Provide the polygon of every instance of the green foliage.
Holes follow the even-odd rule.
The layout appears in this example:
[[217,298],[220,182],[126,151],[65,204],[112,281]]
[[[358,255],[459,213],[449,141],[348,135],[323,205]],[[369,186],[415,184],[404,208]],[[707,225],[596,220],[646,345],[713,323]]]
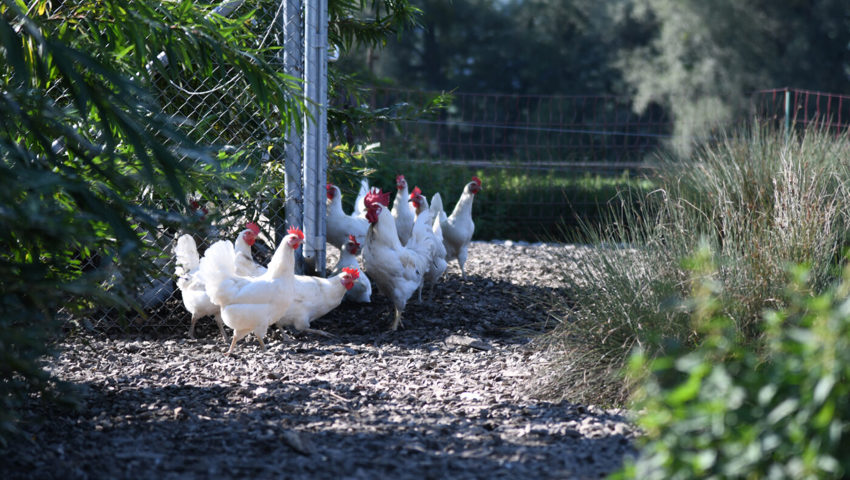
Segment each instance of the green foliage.
[[[107,0],[98,2],[0,1],[0,290],[0,444],[16,429],[16,409],[34,398],[63,393],[38,364],[61,329],[59,319],[95,308],[132,306],[138,286],[151,274],[162,275],[158,265],[174,230],[200,231],[207,225],[188,206],[186,191],[222,205],[206,218],[225,226],[231,217],[281,209],[276,197],[283,189],[282,162],[268,161],[282,158],[289,126],[300,126],[300,84],[279,69],[280,46],[268,41],[281,2],[247,2],[228,18],[211,14],[212,7],[185,0],[169,2]],[[372,1],[372,17],[360,15],[367,1],[330,0],[330,39],[335,46],[375,45],[412,22],[418,11],[405,1]],[[372,121],[416,115],[416,108],[402,106],[391,112],[356,111],[356,115],[329,115],[331,136],[336,141]],[[347,167],[362,161],[353,142],[333,151]],[[331,75],[333,93],[351,91],[349,78]],[[428,106],[440,106],[440,95]]]
[[[142,257],[154,237],[164,226],[191,225],[194,221],[170,207],[186,208],[185,192],[205,187],[205,180],[222,173],[212,149],[188,136],[180,117],[168,115],[143,79],[148,65],[162,80],[175,73],[216,76],[216,65],[234,65],[244,86],[262,112],[278,112],[277,121],[285,126],[294,108],[290,80],[277,72],[247,46],[252,34],[246,30],[247,18],[229,21],[216,17],[209,18],[191,2],[130,2],[115,1],[71,3],[33,2],[29,8],[21,2],[0,2],[0,279],[0,442],[15,430],[15,410],[33,394],[52,394],[55,384],[39,366],[38,360],[51,349],[50,343],[59,330],[58,313],[72,314],[92,306],[125,306],[152,265]],[[171,61],[167,67],[155,57],[163,50]]]
[[329,42],[343,49],[340,60],[329,64],[329,82],[328,131],[332,146],[329,150],[328,177],[345,191],[352,189],[356,192],[359,187],[359,177],[371,174],[370,162],[376,147],[372,140],[377,124],[388,125],[396,128],[403,122],[431,116],[443,109],[452,98],[446,94],[424,94],[412,101],[398,101],[379,107],[371,104],[372,89],[364,86],[358,70],[350,67],[356,56],[353,52],[364,49],[374,52],[383,48],[393,38],[401,38],[402,34],[417,26],[421,11],[408,0],[373,0],[369,2],[357,0],[331,0],[329,4]]
[[[569,176],[555,170],[528,170],[512,164],[510,168],[473,168],[445,162],[412,161],[387,158],[387,154],[380,154],[367,162],[370,184],[388,190],[394,190],[396,174],[404,174],[412,186],[419,186],[429,199],[438,191],[441,195],[446,213],[450,213],[471,176],[477,176],[482,180],[483,188],[473,204],[473,218],[476,226],[474,240],[504,239],[538,241],[578,239],[582,231],[578,222],[595,224],[603,219],[611,201],[623,190],[648,191],[650,184],[647,180],[633,177],[626,172],[618,176],[580,174]],[[358,183],[347,184],[343,192],[346,211],[350,209],[359,187]]]
[[786,145],[783,133],[756,125],[707,143],[686,159],[662,158],[656,166],[655,190],[634,200],[624,200],[597,229],[588,228],[587,236],[600,246],[578,256],[563,259],[572,266],[565,282],[571,293],[569,298],[552,300],[570,312],[547,338],[550,347],[560,352],[552,366],[552,378],[545,390],[556,397],[566,394],[590,402],[619,403],[627,398],[632,380],[619,375],[631,349],[638,345],[650,356],[664,353],[670,345],[692,346],[700,341],[700,333],[692,328],[687,311],[678,307],[688,293],[688,277],[682,262],[693,255],[699,242],[706,242],[717,266],[723,314],[733,320],[735,333],[742,343],[757,348],[761,343],[763,310],[780,309],[785,305],[785,273],[789,265],[807,264],[812,289],[825,289],[834,279],[848,235],[850,212],[850,176],[844,163],[850,148],[848,138],[810,127],[799,136],[791,135]]
[[789,301],[783,309],[768,311],[763,318],[764,341],[760,350],[739,340],[734,320],[723,313],[722,284],[708,248],[701,248],[689,263],[693,273],[692,322],[703,338],[699,346],[675,349],[658,358],[639,351],[631,357],[629,368],[633,376],[646,376],[636,394],[638,422],[644,433],[639,457],[614,478],[662,479],[693,478],[842,478],[850,469],[848,426],[850,422],[850,283],[850,269],[846,270],[840,283],[820,294],[812,292],[807,269],[795,267],[787,294]]
[[408,0],[330,0],[328,3],[329,23],[328,35],[330,44],[341,46],[347,51],[357,46],[379,47],[385,44],[390,37],[399,37],[405,29],[416,25],[421,11]]

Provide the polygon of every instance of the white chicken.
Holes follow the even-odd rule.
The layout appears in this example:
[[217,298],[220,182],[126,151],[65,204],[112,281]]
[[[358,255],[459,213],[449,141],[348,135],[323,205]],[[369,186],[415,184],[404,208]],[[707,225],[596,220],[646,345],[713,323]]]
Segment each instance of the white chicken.
[[482,188],[481,180],[476,177],[472,177],[471,181],[467,184],[451,215],[446,218],[443,209],[441,198],[437,192],[432,198],[431,212],[436,212],[438,218],[445,219],[441,221],[444,245],[447,253],[446,261],[457,259],[464,280],[466,280],[464,265],[468,255],[468,247],[474,232],[474,223],[472,219],[472,209],[474,197]]
[[310,328],[310,322],[328,313],[340,304],[346,292],[352,288],[359,276],[359,269],[346,267],[339,274],[329,278],[295,275],[292,291],[288,293],[291,298],[291,302],[284,315],[275,322],[278,327],[291,326],[300,332],[305,332],[328,336],[332,336],[321,330]]
[[[174,250],[177,266],[175,272],[178,277],[177,285],[180,290],[184,305],[192,315],[189,333],[190,338],[194,338],[194,331],[197,320],[208,315],[214,316],[222,336],[226,342],[227,337],[224,331],[219,307],[211,302],[205,291],[203,279],[198,272],[199,268],[200,258],[194,238],[190,235],[184,233],[178,240]],[[251,253],[251,247],[255,241],[260,229],[253,223],[248,223],[245,230],[241,231],[234,241],[235,250],[248,256],[240,260],[237,253],[237,274],[245,276],[256,276],[264,272],[265,268],[254,263]]]
[[254,261],[251,249],[255,242],[260,232],[260,230],[256,223],[250,222],[246,224],[246,230],[243,230],[234,242],[234,246],[236,254],[236,274],[242,276],[257,276],[261,275],[267,271],[267,269]]
[[411,236],[414,222],[414,214],[409,202],[409,198],[408,185],[403,174],[396,177],[397,193],[393,203],[392,214],[395,221],[399,239],[402,245],[406,245]]
[[[429,284],[429,299],[433,298],[434,285],[440,280],[447,268],[446,256],[447,252],[443,243],[443,237],[440,220],[432,220],[432,216],[427,199],[422,193],[419,187],[415,187],[410,196],[410,201],[414,207],[417,224],[421,222],[429,228],[428,234],[432,237],[435,247],[429,266],[428,271],[425,276],[425,282]],[[419,301],[422,302],[422,287],[419,290]]]
[[[360,268],[357,258],[361,246],[353,235],[349,235],[348,240],[341,251],[339,260],[332,271],[334,275],[339,274],[345,268]],[[370,280],[366,274],[361,271],[357,280],[352,288],[345,293],[344,300],[361,303],[370,303],[372,289]]]
[[342,206],[342,195],[340,189],[329,182],[326,186],[327,203],[326,226],[326,234],[327,242],[342,251],[344,245],[348,238],[348,235],[352,234],[357,238],[358,242],[363,242],[369,225],[365,218],[357,217],[353,217],[344,213]]
[[178,277],[177,286],[181,292],[182,300],[185,307],[191,315],[191,321],[189,331],[189,337],[194,339],[194,331],[197,320],[208,315],[213,316],[219,328],[221,335],[226,343],[227,337],[224,329],[219,306],[212,303],[206,293],[204,283],[198,271],[200,262],[200,258],[194,238],[188,234],[180,236],[174,249],[176,264],[175,273]]
[[237,342],[251,332],[256,335],[261,346],[265,351],[264,336],[269,326],[283,316],[292,302],[292,292],[294,284],[294,252],[304,240],[304,234],[299,229],[291,227],[271,258],[266,272],[258,277],[245,277],[237,275],[235,269],[236,254],[232,243],[224,241],[217,242],[208,249],[200,264],[200,272],[205,282],[206,291],[213,303],[220,306],[223,323],[235,331],[227,354],[232,353]]
[[390,298],[395,308],[395,314],[391,329],[396,330],[401,323],[401,318],[407,302],[413,294],[423,283],[425,274],[428,270],[429,263],[436,246],[426,238],[425,232],[431,227],[420,221],[414,225],[413,232],[407,245],[403,246],[399,240],[395,221],[388,209],[389,193],[383,193],[378,189],[374,189],[367,195],[364,203],[367,209],[367,219],[370,223],[362,253],[364,268],[383,294]]

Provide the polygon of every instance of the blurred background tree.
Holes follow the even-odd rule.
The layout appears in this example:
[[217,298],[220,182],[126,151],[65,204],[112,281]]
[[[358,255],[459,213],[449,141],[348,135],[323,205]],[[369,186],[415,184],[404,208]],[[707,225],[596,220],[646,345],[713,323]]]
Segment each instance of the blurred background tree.
[[629,95],[635,99],[635,108],[639,111],[654,103],[663,107],[675,120],[676,145],[685,149],[695,140],[748,113],[750,95],[756,90],[788,86],[837,93],[850,92],[850,11],[842,0],[821,0],[780,2],[733,0],[617,0],[606,2],[587,0],[411,0],[423,13],[412,34],[390,40],[383,51],[367,48],[355,50],[341,60],[340,68],[374,82],[422,89],[485,93]]
[[663,105],[675,120],[675,142],[680,151],[687,151],[695,140],[743,116],[748,111],[750,95],[756,90],[786,86],[837,93],[847,92],[850,63],[850,18],[845,2],[838,0],[797,1],[783,2],[733,0],[694,1],[662,0],[622,0],[612,7],[613,17],[617,25],[636,24],[653,32],[647,41],[629,45],[619,53],[618,65],[640,110],[653,101]]

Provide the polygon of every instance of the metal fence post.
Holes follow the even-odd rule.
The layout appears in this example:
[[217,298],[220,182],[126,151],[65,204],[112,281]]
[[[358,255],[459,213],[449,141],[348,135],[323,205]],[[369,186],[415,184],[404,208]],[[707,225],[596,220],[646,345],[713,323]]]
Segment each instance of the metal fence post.
[[304,137],[304,230],[306,238],[303,252],[306,264],[319,276],[325,276],[326,208],[325,197],[327,142],[327,64],[328,56],[327,33],[328,11],[327,0],[307,1],[305,13],[305,75],[304,80],[306,107],[311,115],[305,116]]
[[[291,125],[287,134],[287,141],[285,149],[285,223],[289,226],[296,226],[302,229],[304,224],[303,207],[304,193],[302,187],[302,139],[298,125]],[[301,0],[281,0],[284,4],[284,12],[282,17],[284,42],[283,60],[285,73],[297,78],[304,78],[304,56],[302,46],[302,18],[303,6]],[[295,270],[298,274],[303,273],[303,258],[300,247],[295,256],[296,261]],[[285,234],[285,228],[278,230],[275,241],[279,244]]]
[[784,116],[785,114],[784,123],[784,128],[785,142],[787,146],[787,144],[790,137],[790,126],[791,128],[790,119],[790,89],[786,86],[784,93]]

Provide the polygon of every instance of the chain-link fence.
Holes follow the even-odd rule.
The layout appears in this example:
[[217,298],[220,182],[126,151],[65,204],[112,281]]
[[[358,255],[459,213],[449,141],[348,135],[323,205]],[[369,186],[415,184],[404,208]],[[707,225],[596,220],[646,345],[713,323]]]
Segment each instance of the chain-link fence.
[[[211,218],[211,227],[202,231],[174,231],[164,228],[154,236],[147,235],[144,240],[160,253],[151,258],[156,273],[138,290],[137,301],[143,311],[110,309],[94,310],[81,320],[94,330],[173,331],[188,328],[191,316],[183,306],[180,292],[176,285],[174,247],[178,236],[187,232],[194,237],[202,255],[205,248],[220,239],[233,240],[249,221],[258,224],[261,232],[254,249],[255,259],[265,265],[289,226],[298,226],[306,232],[306,240],[298,254],[297,270],[323,275],[325,271],[325,180],[327,137],[326,119],[327,61],[327,1],[267,0],[263,1],[225,1],[211,12],[233,18],[246,17],[256,40],[249,48],[266,56],[265,60],[287,74],[300,80],[304,88],[304,106],[301,125],[290,125],[288,132],[283,130],[282,112],[265,112],[238,70],[231,65],[217,65],[215,75],[173,69],[179,74],[166,75],[150,68],[147,73],[164,113],[180,121],[189,136],[202,145],[210,146],[224,153],[233,167],[243,163],[262,173],[252,190],[220,202],[196,194],[190,201],[200,215]],[[163,52],[158,58],[167,64],[167,55]],[[199,322],[198,329],[204,329],[207,322]]]

